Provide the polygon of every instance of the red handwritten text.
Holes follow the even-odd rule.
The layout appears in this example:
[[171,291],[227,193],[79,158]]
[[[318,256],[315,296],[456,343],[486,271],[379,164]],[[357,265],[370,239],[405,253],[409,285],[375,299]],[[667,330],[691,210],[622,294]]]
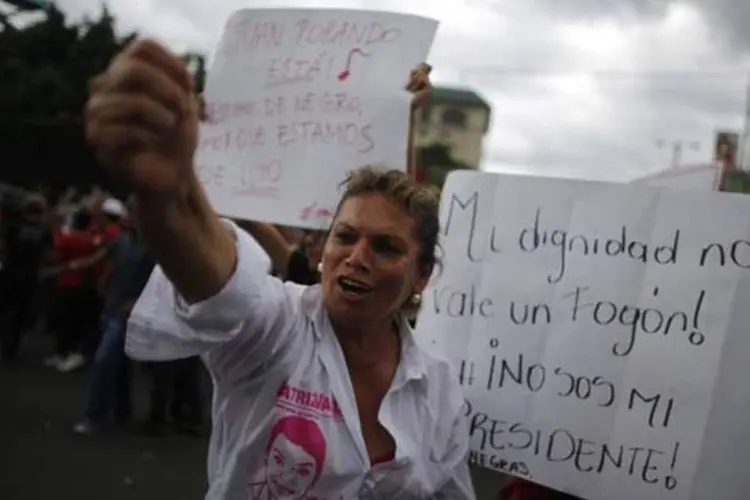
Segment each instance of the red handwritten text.
[[300,82],[311,82],[320,75],[328,73],[333,63],[333,58],[325,52],[321,52],[316,58],[310,59],[301,59],[286,57],[282,58],[276,57],[272,57],[269,62],[266,80],[266,87],[271,87]]
[[245,128],[240,128],[202,137],[198,146],[198,151],[217,152],[234,150],[239,152],[262,148],[272,143],[284,148],[291,147],[301,144],[325,144],[352,148],[359,153],[367,153],[375,147],[375,140],[373,136],[371,123],[360,124],[353,121],[300,120],[282,123],[271,129],[258,125]]
[[370,45],[378,43],[393,43],[402,36],[401,29],[389,28],[378,22],[359,23],[337,20],[335,19],[316,23],[306,19],[297,22],[295,26],[295,41],[299,44],[324,45]]
[[217,152],[232,149],[239,151],[244,151],[249,149],[265,147],[267,141],[265,129],[262,125],[249,126],[251,127],[242,128],[201,137],[198,147],[198,151],[212,151]]
[[257,187],[260,185],[275,185],[279,183],[282,173],[282,162],[277,159],[255,165],[244,166],[241,171],[241,184],[243,188]]
[[351,76],[351,72],[353,60],[354,55],[358,55],[363,58],[367,58],[371,56],[358,48],[355,48],[350,50],[347,56],[344,68],[337,77],[339,81],[345,81]]
[[227,168],[223,165],[196,164],[196,172],[199,179],[205,187],[223,187],[227,179]]
[[283,96],[277,96],[275,97],[267,97],[263,99],[255,101],[225,102],[218,102],[214,101],[206,103],[206,113],[208,117],[208,123],[215,124],[235,119],[256,116],[270,117],[279,115],[286,112],[286,102]]
[[331,208],[326,206],[320,205],[317,202],[310,205],[303,207],[299,215],[300,220],[307,222],[316,220],[325,222],[330,221],[334,214],[334,210]]
[[310,121],[298,121],[279,125],[276,136],[278,144],[283,147],[291,146],[299,143],[324,144],[329,144],[352,147],[359,153],[365,153],[371,151],[375,146],[370,124],[362,125],[352,122]]
[[277,198],[280,193],[280,184],[283,166],[281,160],[276,159],[256,164],[246,165],[238,169],[229,169],[225,165],[200,163],[196,165],[196,172],[199,179],[206,188],[213,188],[228,189],[232,196],[242,197],[249,196],[267,198]]
[[283,96],[270,97],[257,101],[225,102],[212,102],[207,104],[207,113],[212,124],[239,119],[256,118],[268,118],[290,112],[297,114],[309,114],[313,113],[328,114],[349,114],[362,115],[363,110],[361,96],[348,92],[343,91],[339,92],[304,92],[287,99]]
[[224,40],[222,40],[222,48],[225,53],[229,55],[236,55],[241,51],[250,51],[258,49],[271,49],[280,47],[283,41],[286,28],[285,24],[267,21],[257,21],[247,18],[242,18],[235,23],[228,27]]
[[314,22],[308,19],[303,19],[292,25],[270,21],[261,21],[245,17],[238,19],[228,27],[221,46],[223,55],[237,56],[244,52],[259,50],[270,50],[280,48],[287,37],[298,45],[339,46],[345,45],[358,46],[391,43],[400,39],[403,33],[400,29],[386,26],[378,22],[353,22],[334,19]]
[[326,92],[320,93],[308,92],[295,96],[293,110],[298,113],[321,113],[328,114],[337,113],[362,114],[362,102],[360,96],[345,92]]

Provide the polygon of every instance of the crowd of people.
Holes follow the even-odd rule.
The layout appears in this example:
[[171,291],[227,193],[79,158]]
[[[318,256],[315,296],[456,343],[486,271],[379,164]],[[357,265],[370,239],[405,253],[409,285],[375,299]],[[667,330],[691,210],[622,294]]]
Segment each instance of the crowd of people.
[[[204,426],[198,380],[204,365],[214,384],[208,498],[416,498],[475,499],[468,467],[468,430],[462,416],[463,396],[450,366],[415,343],[410,334],[423,292],[439,260],[435,253],[439,231],[437,191],[415,180],[409,154],[407,173],[364,167],[350,174],[330,231],[301,231],[256,221],[220,219],[212,210],[190,167],[198,123],[207,116],[182,60],[152,42],[134,42],[94,84],[86,118],[88,139],[106,166],[128,181],[132,196],[123,202],[96,188],[82,197],[70,192],[54,202],[39,194],[27,193],[17,207],[3,207],[1,216],[3,317],[2,352],[5,363],[15,362],[32,319],[44,318],[42,329],[54,334],[56,348],[44,364],[62,374],[91,365],[87,404],[73,430],[84,436],[133,419],[130,394],[133,360],[139,360],[153,376],[146,429],[159,434],[169,425],[182,432],[199,433]],[[509,500],[558,500],[573,498],[517,479],[502,494]],[[429,66],[423,64],[411,73],[408,85],[417,107],[429,92]]]
[[[124,355],[125,326],[130,309],[139,295],[154,266],[132,223],[132,206],[95,187],[82,195],[71,190],[56,199],[37,192],[8,191],[0,203],[0,288],[2,295],[0,306],[0,342],[3,363],[15,364],[23,350],[25,338],[32,330],[52,335],[54,348],[42,363],[62,375],[87,367],[91,368],[91,383],[87,405],[73,431],[81,434],[93,434],[111,423],[130,424],[132,420],[130,389],[132,364]],[[204,429],[203,405],[199,396],[200,363],[197,357],[174,362],[150,364],[144,367],[151,375],[150,405],[144,423],[133,428],[146,433],[161,434],[173,426],[182,432],[197,433]]]

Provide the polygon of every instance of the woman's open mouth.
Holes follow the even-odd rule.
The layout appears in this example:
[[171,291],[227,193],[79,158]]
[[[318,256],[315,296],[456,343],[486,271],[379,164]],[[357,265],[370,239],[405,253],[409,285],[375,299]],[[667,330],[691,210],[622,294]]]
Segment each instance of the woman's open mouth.
[[351,278],[345,277],[341,277],[336,281],[341,291],[347,296],[353,298],[362,298],[366,296],[375,289],[373,286],[361,281]]

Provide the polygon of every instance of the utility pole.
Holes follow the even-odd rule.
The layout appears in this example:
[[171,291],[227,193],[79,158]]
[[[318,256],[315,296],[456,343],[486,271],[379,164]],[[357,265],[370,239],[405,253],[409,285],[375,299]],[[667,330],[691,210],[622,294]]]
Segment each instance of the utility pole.
[[686,147],[693,151],[700,151],[700,142],[696,141],[690,141],[682,139],[671,139],[667,140],[663,139],[659,139],[656,143],[657,148],[661,150],[666,149],[671,149],[670,169],[678,168],[682,161],[682,156]]

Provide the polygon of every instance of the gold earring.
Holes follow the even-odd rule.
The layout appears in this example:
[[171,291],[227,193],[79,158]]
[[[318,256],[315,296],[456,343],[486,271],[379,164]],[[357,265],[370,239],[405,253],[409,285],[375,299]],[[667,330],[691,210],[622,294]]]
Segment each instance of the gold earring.
[[415,292],[410,298],[410,302],[411,306],[415,308],[419,308],[421,306],[422,298],[421,294]]
[[323,270],[323,266],[322,262],[319,262],[317,265],[317,272],[320,274],[322,274]]

